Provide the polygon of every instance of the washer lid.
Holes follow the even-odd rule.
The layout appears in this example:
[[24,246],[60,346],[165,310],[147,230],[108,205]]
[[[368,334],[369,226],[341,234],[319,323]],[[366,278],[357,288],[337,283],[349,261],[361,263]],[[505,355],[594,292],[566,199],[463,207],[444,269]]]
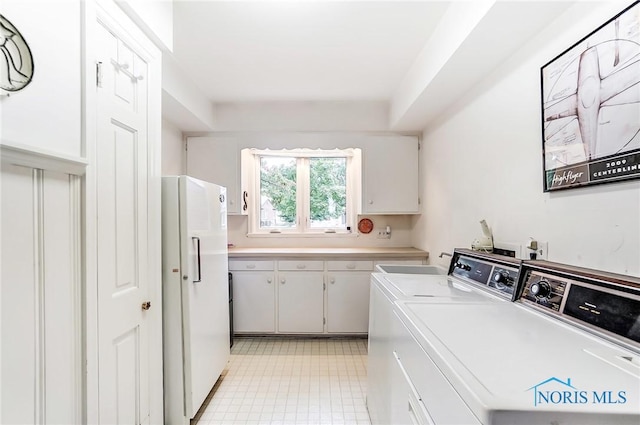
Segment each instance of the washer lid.
[[568,420],[579,411],[597,415],[592,419],[604,423],[640,423],[640,355],[618,347],[568,324],[555,320],[512,303],[469,303],[458,302],[426,304],[408,300],[396,302],[401,318],[425,351],[480,420],[484,423],[512,423],[520,414],[525,414],[529,424],[537,420],[558,420],[562,423],[587,423],[584,417]]
[[389,288],[396,292],[398,297],[419,297],[423,298],[436,297],[456,297],[472,299],[485,299],[489,298],[485,293],[448,276],[441,275],[389,274],[385,274],[380,276],[384,284]]

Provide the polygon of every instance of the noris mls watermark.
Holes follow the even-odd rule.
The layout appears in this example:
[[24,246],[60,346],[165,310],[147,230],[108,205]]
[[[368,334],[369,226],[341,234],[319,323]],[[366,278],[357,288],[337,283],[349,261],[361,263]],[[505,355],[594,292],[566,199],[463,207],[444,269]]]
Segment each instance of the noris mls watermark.
[[613,389],[609,390],[583,390],[575,387],[572,383],[570,377],[564,381],[555,377],[551,377],[533,386],[525,391],[532,391],[534,398],[534,406],[545,405],[576,404],[605,404],[609,405],[616,404],[624,404],[628,401],[626,391]]

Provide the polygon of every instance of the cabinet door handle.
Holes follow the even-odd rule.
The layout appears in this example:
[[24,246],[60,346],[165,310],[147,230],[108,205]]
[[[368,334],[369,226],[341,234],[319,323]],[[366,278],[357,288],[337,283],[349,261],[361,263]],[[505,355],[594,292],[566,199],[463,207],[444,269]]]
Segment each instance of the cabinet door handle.
[[242,210],[245,211],[246,211],[248,207],[247,203],[247,199],[248,195],[247,191],[243,191],[243,205]]
[[347,270],[348,269],[352,269],[351,270],[356,268],[356,267],[355,263],[350,263],[346,265]]
[[281,280],[281,284],[285,284],[286,281],[283,277]]
[[270,278],[268,278],[267,281],[268,284],[271,284],[272,283],[272,279]]
[[330,278],[330,282],[331,284],[335,284],[335,278]]
[[255,269],[256,267],[256,265],[254,264],[250,264],[246,265],[246,268],[249,269]]
[[304,264],[299,264],[295,267],[298,269],[305,269],[306,267],[306,265]]

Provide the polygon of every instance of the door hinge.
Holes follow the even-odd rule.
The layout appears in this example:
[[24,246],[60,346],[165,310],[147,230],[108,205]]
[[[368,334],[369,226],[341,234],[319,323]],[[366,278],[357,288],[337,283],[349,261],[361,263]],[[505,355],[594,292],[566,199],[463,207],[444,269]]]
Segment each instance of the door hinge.
[[96,64],[96,84],[98,88],[102,88],[102,63],[101,61],[97,61]]
[[323,283],[323,290],[326,290],[326,283]]
[[323,325],[327,324],[326,323],[326,318],[323,317]]

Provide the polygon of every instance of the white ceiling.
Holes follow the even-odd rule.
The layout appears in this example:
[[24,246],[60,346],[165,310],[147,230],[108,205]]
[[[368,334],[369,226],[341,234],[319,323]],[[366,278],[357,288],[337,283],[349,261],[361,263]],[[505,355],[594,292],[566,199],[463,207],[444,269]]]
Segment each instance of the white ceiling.
[[366,100],[389,100],[405,76],[450,2],[431,1],[196,1],[179,0],[174,2],[174,57],[183,70],[212,102]]

